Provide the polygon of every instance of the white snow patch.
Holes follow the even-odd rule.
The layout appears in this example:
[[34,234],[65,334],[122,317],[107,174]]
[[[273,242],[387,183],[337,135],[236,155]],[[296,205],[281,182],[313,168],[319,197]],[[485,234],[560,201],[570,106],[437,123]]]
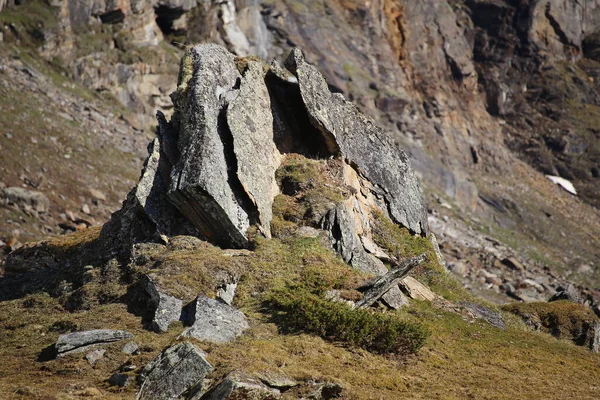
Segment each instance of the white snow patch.
[[570,193],[577,196],[577,192],[573,184],[569,181],[561,177],[549,175],[546,175],[547,178],[554,183],[560,186],[565,190]]

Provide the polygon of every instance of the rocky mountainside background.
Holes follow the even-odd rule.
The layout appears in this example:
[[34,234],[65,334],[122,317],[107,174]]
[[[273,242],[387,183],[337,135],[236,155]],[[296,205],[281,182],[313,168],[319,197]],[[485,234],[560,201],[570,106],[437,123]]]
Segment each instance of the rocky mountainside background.
[[[57,390],[66,396],[95,395],[153,398],[160,379],[161,357],[194,366],[194,375],[166,398],[228,398],[219,391],[255,385],[269,396],[318,398],[336,395],[375,398],[396,393],[434,398],[451,389],[453,396],[499,397],[494,383],[527,366],[515,361],[526,347],[548,369],[528,378],[541,385],[543,374],[562,377],[543,389],[548,397],[590,397],[599,373],[590,352],[528,332],[532,327],[595,349],[600,338],[595,315],[600,315],[600,133],[599,59],[600,2],[564,0],[375,0],[371,1],[221,0],[175,1],[0,0],[0,109],[4,117],[0,133],[0,183],[1,319],[7,359],[22,358],[19,365],[45,383],[26,384],[6,370],[5,394],[43,397]],[[285,336],[286,329],[297,333],[307,320],[290,320],[290,310],[300,307],[320,323],[335,316],[355,327],[381,323],[382,314],[403,336],[382,349],[386,336],[351,337],[339,326],[313,326],[299,336]],[[372,301],[380,311],[350,313],[332,298],[363,306],[378,286],[367,281],[425,253],[428,260],[398,285],[398,278]],[[475,375],[471,354],[483,354],[510,341],[518,344],[492,356],[479,372],[490,382],[466,390],[453,375],[457,363]],[[211,333],[197,333],[203,314],[227,313],[235,326],[225,346]],[[74,357],[53,357],[91,343],[129,340],[133,333],[138,349],[126,355],[116,344]],[[332,376],[328,364],[313,351],[359,368],[359,375]],[[440,365],[441,387],[432,382],[437,358],[451,360]],[[580,382],[565,368],[591,368]],[[92,339],[67,336],[94,329]],[[463,341],[441,351],[442,346],[455,339],[455,331]],[[556,356],[570,361],[551,368]],[[505,372],[494,369],[501,362],[510,365]],[[200,42],[221,46],[191,47]],[[223,302],[238,309],[220,310]],[[528,326],[510,318],[516,313]]]

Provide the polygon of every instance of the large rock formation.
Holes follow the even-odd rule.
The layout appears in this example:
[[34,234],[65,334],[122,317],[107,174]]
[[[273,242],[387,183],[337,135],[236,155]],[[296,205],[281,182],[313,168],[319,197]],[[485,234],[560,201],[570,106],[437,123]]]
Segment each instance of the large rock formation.
[[[194,226],[201,237],[222,246],[247,247],[249,226],[257,226],[264,236],[270,237],[273,200],[278,192],[275,174],[281,159],[279,149],[292,142],[287,151],[305,151],[314,147],[314,138],[323,143],[313,157],[341,156],[353,173],[371,184],[365,190],[380,201],[374,206],[416,234],[426,235],[428,231],[425,202],[421,188],[405,154],[375,123],[338,95],[330,92],[322,75],[306,62],[298,48],[292,52],[288,64],[298,83],[288,81],[280,67],[267,65],[253,59],[239,59],[220,46],[208,44],[192,47],[182,59],[177,92],[173,94],[176,113],[168,124],[159,114],[159,138],[150,146],[150,155],[135,194],[139,210],[143,210],[155,225],[160,236],[174,234],[173,217],[180,215]],[[368,259],[359,238],[354,234],[352,249],[342,243],[340,251],[361,254],[354,258]],[[284,111],[291,103],[306,109],[297,113],[295,123],[291,123]],[[284,85],[292,85],[282,97],[272,95]],[[344,222],[344,229],[351,229],[354,217]],[[308,127],[308,132],[298,133],[299,126]],[[339,210],[337,220],[343,220],[343,212]]]

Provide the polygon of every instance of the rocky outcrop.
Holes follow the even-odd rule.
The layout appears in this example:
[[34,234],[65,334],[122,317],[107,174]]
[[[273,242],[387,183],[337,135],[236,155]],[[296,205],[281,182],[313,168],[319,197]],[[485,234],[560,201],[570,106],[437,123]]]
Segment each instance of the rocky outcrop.
[[186,398],[190,398],[196,393],[202,390],[204,378],[214,369],[206,360],[205,354],[194,345],[188,342],[184,342],[165,349],[161,354],[145,367],[140,375],[141,387],[136,399],[141,400],[166,399],[176,399],[186,392]]
[[[335,246],[346,261],[360,269],[378,274],[385,271],[383,263],[364,249],[355,224],[357,220],[367,218],[368,209],[377,209],[418,234],[427,235],[426,208],[421,187],[403,151],[371,120],[338,95],[333,95],[318,71],[304,60],[298,49],[290,57],[291,68],[298,77],[297,82],[284,77],[286,73],[279,66],[270,66],[251,58],[239,59],[220,46],[207,44],[194,47],[183,56],[177,91],[173,95],[176,112],[169,123],[159,114],[159,138],[149,147],[150,155],[134,195],[138,209],[146,213],[159,235],[174,234],[174,226],[181,228],[181,222],[173,223],[179,214],[196,228],[200,237],[225,247],[247,247],[249,227],[256,226],[265,237],[270,237],[273,201],[278,191],[275,173],[281,162],[280,147],[298,151],[315,150],[314,157],[341,156],[360,191],[360,180],[364,181],[363,206],[357,206],[362,216],[348,211],[342,206],[331,212],[326,224],[329,230],[335,229]],[[304,108],[307,113],[299,112],[292,121],[286,111],[290,104]],[[299,132],[298,127],[310,127],[311,121],[316,129],[309,136]],[[287,92],[283,98],[274,94],[283,88]],[[315,138],[324,144],[316,147],[312,142]],[[316,109],[326,117],[315,115]]]
[[214,45],[206,45],[193,47],[181,62],[188,71],[182,68],[178,84],[179,88],[174,97],[177,113],[179,132],[173,132],[178,138],[178,146],[182,155],[174,166],[169,189],[169,197],[182,213],[188,217],[204,236],[214,242],[237,247],[245,247],[247,243],[247,231],[250,225],[249,207],[247,195],[240,186],[230,130],[224,120],[222,113],[228,103],[226,93],[232,90],[241,77],[234,63],[234,56],[222,47]]

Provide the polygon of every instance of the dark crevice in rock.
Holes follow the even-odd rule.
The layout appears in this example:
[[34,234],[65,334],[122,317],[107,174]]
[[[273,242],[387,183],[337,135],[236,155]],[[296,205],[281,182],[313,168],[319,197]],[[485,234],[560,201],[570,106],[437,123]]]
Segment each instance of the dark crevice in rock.
[[[218,126],[219,126],[218,133],[223,144],[224,156],[228,166],[228,183],[233,192],[237,202],[241,208],[245,211],[248,216],[251,226],[259,224],[259,220],[258,211],[239,179],[237,174],[238,168],[238,162],[234,150],[234,143],[233,136],[227,122],[227,105],[220,110]],[[240,82],[239,78],[235,85],[239,87]]]
[[182,16],[185,12],[182,7],[174,8],[162,5],[157,6],[159,7],[155,7],[156,22],[162,32],[166,35],[183,35],[186,33],[184,29],[178,29],[174,28],[174,22]]
[[274,138],[276,146],[281,153],[297,153],[313,158],[326,158],[332,155],[328,149],[322,135],[310,122],[309,116],[302,100],[298,83],[285,82],[270,71],[265,79],[270,96],[274,118]]
[[125,15],[121,9],[115,9],[117,10],[110,11],[99,16],[102,23],[111,24],[115,24],[123,22],[125,18]]

